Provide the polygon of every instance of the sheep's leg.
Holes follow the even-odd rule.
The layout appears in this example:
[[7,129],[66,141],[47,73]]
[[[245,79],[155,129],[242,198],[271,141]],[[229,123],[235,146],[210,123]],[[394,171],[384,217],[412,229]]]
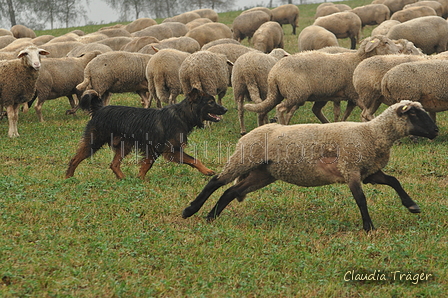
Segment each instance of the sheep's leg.
[[221,105],[222,105],[222,99],[226,94],[227,89],[224,90],[218,93],[218,104]]
[[14,105],[7,106],[6,109],[8,118],[9,126],[8,132],[8,136],[12,138],[15,137],[19,137],[18,129],[17,126],[18,120],[19,104],[12,104]]
[[346,109],[343,116],[341,121],[346,121],[347,119],[351,114],[353,110],[356,106],[356,103],[352,102],[354,101],[348,100],[347,104]]
[[182,215],[183,218],[187,218],[198,212],[203,205],[213,192],[224,185],[225,185],[231,181],[226,181],[222,178],[218,178],[218,174],[210,180],[201,192],[196,198],[196,199],[189,204],[191,205],[187,207],[183,210]]
[[44,100],[42,100],[39,98],[38,97],[38,101],[36,105],[35,106],[35,110],[37,115],[40,122],[44,122],[43,116],[42,113],[42,107],[44,103]]
[[131,145],[124,141],[122,141],[120,137],[116,137],[118,138],[114,138],[112,146],[113,150],[115,154],[112,161],[110,165],[111,170],[112,170],[118,179],[122,179],[124,178],[124,174],[121,170],[120,166],[123,159],[126,156],[130,153],[132,149]]
[[329,121],[322,112],[322,108],[328,103],[325,101],[315,101],[313,105],[312,110],[315,115],[321,122],[322,123],[329,123]]
[[369,121],[373,119],[374,119],[374,114],[378,109],[381,104],[381,101],[379,100],[374,100],[376,101],[372,101],[369,105],[368,103],[363,109],[361,114],[361,118],[363,122]]
[[349,49],[356,49],[356,37],[352,36],[354,37],[350,37],[351,43],[351,48]]
[[368,212],[367,204],[365,195],[362,189],[361,184],[359,177],[359,175],[356,175],[356,177],[352,177],[349,181],[348,184],[351,191],[355,199],[359,209],[361,213],[363,223],[363,227],[366,232],[368,232],[371,230],[375,229],[371,220],[370,216]]
[[[241,135],[245,135],[246,133],[246,131],[244,119],[244,95],[239,95],[237,99],[236,97],[237,104],[238,114],[240,125],[240,133]],[[260,127],[260,123],[258,120],[258,124]]]
[[214,219],[219,216],[225,207],[232,201],[236,198],[243,198],[249,193],[255,191],[264,187],[276,181],[276,180],[269,172],[265,167],[261,167],[250,172],[247,177],[225,191],[216,204],[207,216],[207,219],[210,220]]
[[137,91],[137,93],[141,98],[141,103],[144,108],[149,108],[150,104],[150,102],[148,98],[149,96],[147,91]]
[[182,150],[176,149],[172,152],[163,153],[163,156],[166,160],[182,164],[186,164],[200,171],[202,174],[210,176],[215,174],[214,170],[209,169],[199,160],[189,155]]
[[109,105],[110,101],[111,93],[107,91],[101,96],[101,98],[104,106],[105,106]]
[[419,207],[410,197],[402,187],[399,181],[395,177],[388,175],[381,171],[379,171],[373,174],[368,177],[363,181],[364,183],[379,184],[387,185],[393,188],[398,194],[401,200],[403,205],[408,208],[409,211],[413,213],[420,213],[421,211]]
[[340,107],[340,103],[339,101],[335,101],[333,102],[334,106],[333,108],[334,118],[334,122],[338,122],[339,120],[341,108]]

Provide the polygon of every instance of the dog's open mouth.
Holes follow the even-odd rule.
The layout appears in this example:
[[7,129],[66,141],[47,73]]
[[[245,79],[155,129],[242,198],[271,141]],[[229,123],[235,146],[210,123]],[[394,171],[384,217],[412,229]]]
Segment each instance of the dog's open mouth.
[[207,119],[204,120],[215,122],[218,122],[223,118],[215,114],[208,113],[207,115]]

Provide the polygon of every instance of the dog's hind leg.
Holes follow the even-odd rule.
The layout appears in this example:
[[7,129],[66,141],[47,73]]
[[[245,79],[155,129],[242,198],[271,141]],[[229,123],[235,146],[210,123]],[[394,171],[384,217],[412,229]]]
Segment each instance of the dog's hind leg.
[[122,141],[122,139],[118,137],[113,139],[113,141],[112,148],[115,153],[114,157],[111,163],[110,167],[118,179],[123,179],[124,177],[124,173],[122,172],[120,167],[122,159],[130,153],[132,149],[132,147],[128,142]]
[[172,152],[163,153],[164,158],[169,161],[188,165],[195,168],[205,175],[211,176],[215,174],[216,173],[212,170],[208,169],[201,161],[189,155],[182,150],[174,150],[176,151]]

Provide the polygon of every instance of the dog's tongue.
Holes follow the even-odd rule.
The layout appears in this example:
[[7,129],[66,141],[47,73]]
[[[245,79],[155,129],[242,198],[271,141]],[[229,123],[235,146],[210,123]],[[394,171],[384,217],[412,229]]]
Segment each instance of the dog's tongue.
[[209,114],[209,117],[210,115],[213,119],[214,118],[218,120],[221,120],[221,117],[217,115],[213,114]]

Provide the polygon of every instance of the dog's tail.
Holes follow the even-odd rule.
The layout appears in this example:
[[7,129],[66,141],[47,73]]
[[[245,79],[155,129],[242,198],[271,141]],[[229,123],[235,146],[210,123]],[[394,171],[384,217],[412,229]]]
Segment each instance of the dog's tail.
[[83,110],[88,111],[92,116],[99,108],[103,107],[103,103],[101,99],[96,91],[89,89],[91,90],[87,90],[83,93],[79,102],[79,107]]

